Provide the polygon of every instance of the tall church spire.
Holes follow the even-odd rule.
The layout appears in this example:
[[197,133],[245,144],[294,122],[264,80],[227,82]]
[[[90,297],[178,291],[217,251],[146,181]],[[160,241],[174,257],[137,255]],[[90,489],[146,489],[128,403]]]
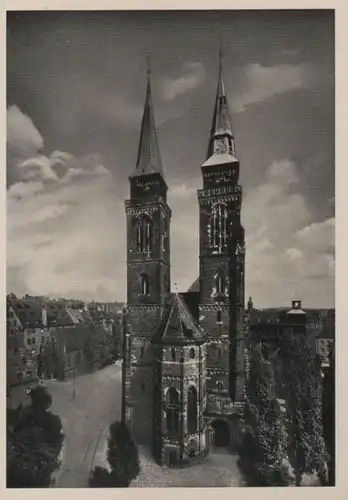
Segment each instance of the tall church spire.
[[206,164],[216,164],[237,161],[230,117],[227,98],[225,90],[223,75],[223,49],[220,41],[219,60],[219,69],[217,89],[213,119],[209,139]]
[[147,72],[148,78],[145,103],[142,121],[136,168],[131,177],[159,173],[163,176],[163,171],[162,162],[160,154],[157,135],[156,131],[152,99],[151,90],[151,84],[150,77],[151,71],[149,58],[147,59],[148,65]]

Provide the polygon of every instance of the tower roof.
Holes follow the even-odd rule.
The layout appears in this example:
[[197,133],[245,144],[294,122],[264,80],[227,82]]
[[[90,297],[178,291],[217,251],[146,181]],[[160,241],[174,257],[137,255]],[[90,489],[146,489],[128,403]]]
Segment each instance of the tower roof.
[[197,324],[193,318],[183,298],[180,294],[174,293],[171,297],[164,310],[160,324],[154,337],[154,343],[175,344],[180,344],[201,342],[205,340],[205,335],[202,329]]
[[142,121],[137,160],[136,164],[136,168],[131,177],[146,175],[157,173],[161,174],[163,178],[163,170],[155,124],[154,114],[151,91],[150,71],[148,68],[148,78],[145,103]]
[[207,160],[203,166],[234,162],[238,161],[235,154],[234,137],[232,131],[232,127],[227,98],[225,90],[222,65],[222,50],[220,50],[220,63],[217,88],[214,111],[209,140],[207,155]]

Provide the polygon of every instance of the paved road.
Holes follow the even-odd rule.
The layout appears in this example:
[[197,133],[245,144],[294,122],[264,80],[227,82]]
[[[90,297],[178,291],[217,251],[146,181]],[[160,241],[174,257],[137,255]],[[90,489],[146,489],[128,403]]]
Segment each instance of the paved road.
[[237,465],[237,455],[231,455],[225,448],[218,448],[210,453],[202,463],[189,467],[181,469],[172,469],[165,467],[161,467],[154,462],[148,450],[140,447],[141,467],[141,471],[137,479],[131,483],[133,487],[229,487],[244,486],[243,479]]
[[105,447],[110,423],[120,418],[121,392],[121,367],[118,363],[95,373],[78,377],[75,381],[75,398],[73,398],[73,382],[67,382],[45,381],[44,384],[52,395],[52,411],[60,416],[64,427],[65,439],[62,454],[62,465],[56,477],[55,487],[88,487],[88,477],[93,464],[101,462],[100,456],[105,454]]

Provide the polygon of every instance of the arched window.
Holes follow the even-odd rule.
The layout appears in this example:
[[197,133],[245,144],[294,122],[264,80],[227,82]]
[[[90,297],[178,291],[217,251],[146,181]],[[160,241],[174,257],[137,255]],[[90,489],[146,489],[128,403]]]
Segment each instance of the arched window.
[[217,388],[219,391],[223,390],[223,382],[219,381],[217,383]]
[[171,350],[171,353],[172,361],[175,361],[176,359],[176,351],[173,347]]
[[189,354],[190,358],[193,359],[195,358],[195,352],[194,348],[191,348]]
[[216,275],[215,277],[215,281],[216,293],[217,295],[226,293],[225,292],[226,282],[224,272],[223,274],[222,270],[219,270]]
[[216,250],[220,251],[226,247],[227,243],[228,212],[227,205],[220,203],[215,205],[214,204],[210,217],[210,223],[211,227],[210,234],[210,246]]
[[191,386],[188,390],[187,413],[187,419],[188,431],[189,433],[193,433],[197,431],[197,392],[195,387]]
[[218,310],[217,313],[217,323],[222,323],[222,314],[221,310]]
[[142,214],[139,219],[137,227],[137,247],[139,252],[149,252],[152,250],[153,228],[153,224],[151,219],[147,214]]
[[150,291],[149,281],[149,277],[144,273],[142,273],[140,277],[141,285],[141,294],[144,295],[149,295]]
[[168,391],[166,397],[166,404],[167,406],[166,415],[167,431],[170,433],[175,433],[179,432],[179,393],[174,387],[170,387]]

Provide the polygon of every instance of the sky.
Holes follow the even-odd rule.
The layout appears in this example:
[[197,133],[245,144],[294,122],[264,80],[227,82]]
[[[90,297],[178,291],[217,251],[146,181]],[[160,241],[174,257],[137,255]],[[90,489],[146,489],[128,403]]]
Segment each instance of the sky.
[[217,83],[219,42],[223,41],[225,86],[228,97],[243,190],[242,220],[246,231],[246,300],[251,295],[256,308],[286,306],[296,297],[302,299],[304,307],[334,307],[334,19],[332,11],[230,11],[105,12],[7,12],[7,292],[107,301],[126,300],[126,237],[124,201],[129,195],[129,176],[135,167],[146,85],[146,57],[151,56],[152,93],[160,147],[173,215],[171,228],[172,282],[177,282],[180,291],[185,291],[198,275],[198,213],[197,192],[202,186],[201,166],[205,160]]

